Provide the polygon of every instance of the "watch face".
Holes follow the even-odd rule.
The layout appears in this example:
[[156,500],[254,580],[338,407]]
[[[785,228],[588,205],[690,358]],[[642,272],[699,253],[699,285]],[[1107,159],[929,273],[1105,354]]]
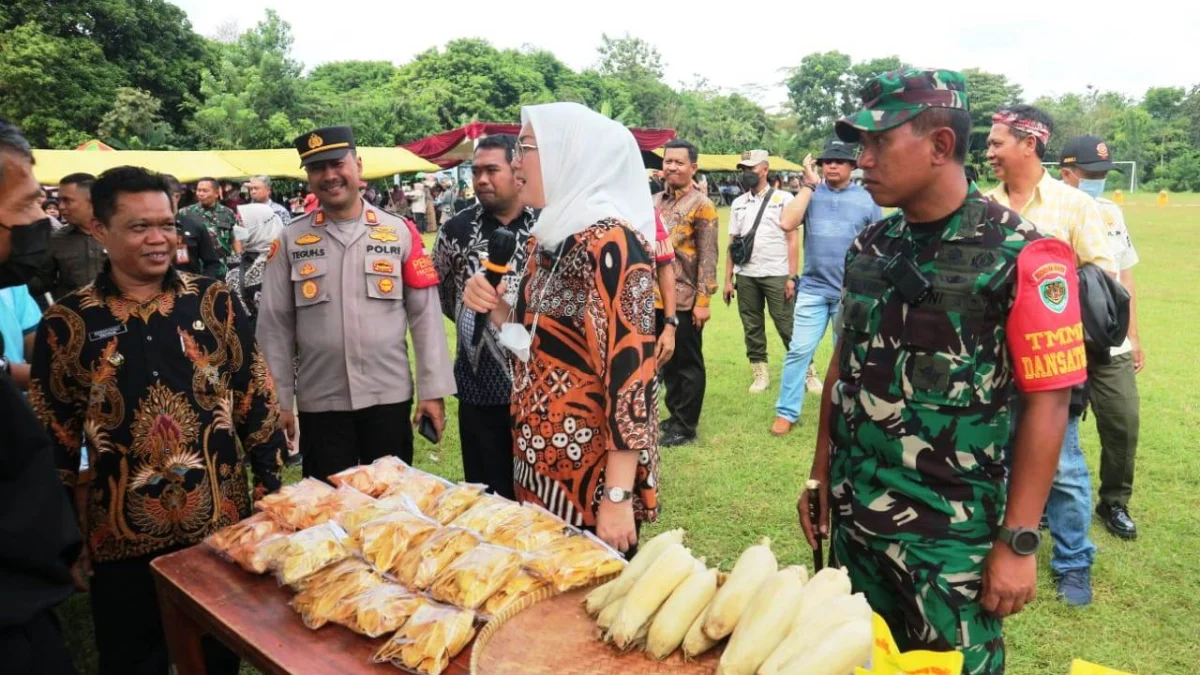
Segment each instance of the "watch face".
[[1019,554],[1028,555],[1036,552],[1040,542],[1040,534],[1035,530],[1025,530],[1013,533],[1012,542],[1012,549]]
[[613,502],[620,502],[626,500],[628,492],[621,488],[617,487],[615,488],[611,488],[608,492],[609,499]]

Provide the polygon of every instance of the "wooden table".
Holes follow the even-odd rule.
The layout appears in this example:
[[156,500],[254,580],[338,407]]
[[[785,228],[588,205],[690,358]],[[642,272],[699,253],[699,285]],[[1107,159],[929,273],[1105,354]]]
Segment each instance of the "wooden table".
[[[264,674],[347,675],[366,673],[385,675],[406,672],[387,664],[372,664],[370,658],[386,638],[369,639],[332,623],[316,631],[309,630],[289,604],[294,593],[279,586],[273,577],[252,575],[221,558],[204,545],[197,546],[157,558],[152,563],[166,639],[172,660],[180,675],[205,675],[206,670],[201,649],[201,636],[211,634]],[[447,667],[446,675],[465,675],[469,672],[470,650],[469,646]]]

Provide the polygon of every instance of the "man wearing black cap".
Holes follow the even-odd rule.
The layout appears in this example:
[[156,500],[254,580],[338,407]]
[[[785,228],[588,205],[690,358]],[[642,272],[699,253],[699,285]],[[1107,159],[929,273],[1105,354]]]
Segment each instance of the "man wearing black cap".
[[797,198],[786,208],[780,225],[787,232],[803,226],[804,268],[797,285],[794,324],[791,343],[784,362],[780,392],[776,405],[777,418],[771,429],[774,435],[786,435],[799,420],[807,387],[806,376],[817,346],[823,338],[828,325],[836,315],[841,293],[845,255],[855,237],[871,224],[882,218],[882,211],[863,187],[852,182],[851,175],[856,166],[856,145],[831,137],[817,161],[824,180],[818,183],[810,156],[805,159],[805,175]]
[[1135,286],[1132,269],[1139,261],[1119,206],[1102,196],[1108,172],[1115,169],[1107,144],[1096,136],[1082,136],[1069,140],[1063,148],[1060,164],[1062,181],[1094,197],[1108,227],[1110,251],[1119,269],[1119,280],[1130,293],[1130,319],[1128,337],[1122,345],[1111,350],[1111,363],[1089,363],[1089,394],[1101,442],[1100,499],[1096,512],[1114,536],[1129,540],[1137,538],[1137,528],[1128,511],[1128,502],[1131,497],[1139,429],[1139,396],[1135,377],[1145,366],[1145,356],[1138,337]]
[[[304,475],[323,479],[345,468],[391,454],[412,463],[413,431],[407,420],[413,408],[414,391],[405,334],[411,332],[416,361],[416,387],[420,395],[413,421],[428,417],[439,437],[444,424],[444,398],[456,390],[437,289],[438,278],[417,231],[405,221],[364,201],[358,191],[362,170],[350,127],[331,127],[314,130],[295,139],[301,162],[321,207],[291,223],[269,253],[262,289],[257,335],[277,384],[284,425],[290,437],[296,436],[294,405],[299,408]],[[293,378],[293,357],[299,352],[299,369]]]

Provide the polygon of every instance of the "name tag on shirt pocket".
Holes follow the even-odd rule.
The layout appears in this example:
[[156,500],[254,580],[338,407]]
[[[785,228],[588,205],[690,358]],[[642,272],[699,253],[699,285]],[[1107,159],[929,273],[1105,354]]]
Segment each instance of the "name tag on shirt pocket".
[[374,299],[395,301],[403,299],[402,280],[402,261],[397,257],[382,255],[366,255],[365,260],[366,288],[368,297]]
[[328,259],[322,258],[311,258],[294,262],[291,268],[291,278],[293,285],[295,307],[300,308],[330,302],[330,296],[327,286]]

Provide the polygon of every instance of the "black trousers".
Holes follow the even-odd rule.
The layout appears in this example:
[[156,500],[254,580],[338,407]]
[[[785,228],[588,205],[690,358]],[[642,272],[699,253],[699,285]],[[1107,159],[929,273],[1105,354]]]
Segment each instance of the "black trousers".
[[[100,675],[168,675],[169,659],[150,564],[151,560],[166,552],[160,552],[152,555],[105,563],[95,563],[90,594]],[[209,675],[238,675],[239,657],[211,636],[205,636],[201,642]]]
[[303,454],[302,476],[326,480],[328,476],[355,465],[366,464],[386,455],[394,455],[411,465],[413,458],[413,429],[411,423],[412,400],[400,403],[380,405],[353,411],[299,412],[300,437]]
[[[702,346],[702,330],[694,326],[693,311],[677,311],[679,323],[676,333],[675,351],[673,357],[659,369],[662,382],[666,389],[665,402],[671,424],[688,436],[696,435],[706,389],[706,372]],[[664,312],[657,310],[657,320],[661,327]]]
[[465,403],[460,400],[458,420],[465,480],[470,483],[480,483],[488,486],[492,492],[515,500],[513,442],[511,413],[509,405],[484,406]]
[[23,624],[0,628],[0,671],[14,675],[76,675],[76,670],[64,643],[59,622],[51,609],[45,609]]

